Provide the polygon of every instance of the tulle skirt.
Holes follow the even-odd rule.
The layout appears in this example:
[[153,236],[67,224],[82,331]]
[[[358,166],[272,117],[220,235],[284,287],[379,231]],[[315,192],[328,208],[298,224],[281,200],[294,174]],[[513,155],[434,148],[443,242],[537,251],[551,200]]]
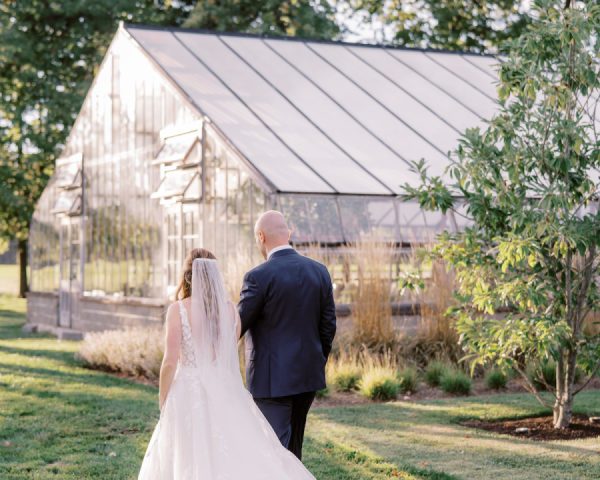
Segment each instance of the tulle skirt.
[[285,449],[241,382],[241,378],[213,371],[179,366],[161,413],[160,419],[152,435],[138,478],[142,480],[314,480],[313,476],[292,453]]

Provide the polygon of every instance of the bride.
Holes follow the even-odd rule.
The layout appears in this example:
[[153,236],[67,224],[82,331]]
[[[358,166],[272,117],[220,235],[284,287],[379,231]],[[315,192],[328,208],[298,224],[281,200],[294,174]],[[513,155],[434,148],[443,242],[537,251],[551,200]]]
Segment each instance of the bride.
[[282,446],[274,432],[244,387],[240,373],[237,346],[241,324],[234,305],[228,301],[222,277],[214,255],[205,249],[193,249],[185,261],[183,277],[176,296],[181,299],[171,305],[167,311],[165,350],[160,376],[159,398],[160,418],[149,443],[138,478],[161,480],[280,480],[315,479],[294,455]]

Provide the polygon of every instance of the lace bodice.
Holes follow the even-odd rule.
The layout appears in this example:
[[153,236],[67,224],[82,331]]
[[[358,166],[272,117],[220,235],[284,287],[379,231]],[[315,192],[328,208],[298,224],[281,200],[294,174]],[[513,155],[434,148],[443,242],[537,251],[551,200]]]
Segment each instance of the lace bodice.
[[181,324],[182,328],[181,351],[179,361],[182,366],[193,367],[197,366],[192,336],[191,327],[188,318],[186,309],[181,300],[179,302]]

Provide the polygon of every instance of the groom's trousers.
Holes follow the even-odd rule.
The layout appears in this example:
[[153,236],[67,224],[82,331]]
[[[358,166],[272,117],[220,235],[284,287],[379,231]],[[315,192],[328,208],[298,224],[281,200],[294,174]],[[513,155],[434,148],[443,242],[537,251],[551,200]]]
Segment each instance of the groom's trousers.
[[300,394],[283,397],[271,398],[254,398],[255,402],[274,430],[283,446],[289,450],[301,460],[302,454],[302,447],[307,415],[315,397],[315,392],[309,392]]

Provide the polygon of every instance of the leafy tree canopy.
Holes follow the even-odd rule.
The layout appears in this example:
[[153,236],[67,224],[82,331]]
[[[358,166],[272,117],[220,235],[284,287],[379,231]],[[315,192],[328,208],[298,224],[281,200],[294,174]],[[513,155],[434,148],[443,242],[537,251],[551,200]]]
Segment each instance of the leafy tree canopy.
[[385,34],[383,40],[400,45],[416,47],[425,47],[478,52],[496,52],[505,40],[518,37],[530,20],[525,2],[521,0],[483,0],[479,1],[439,0],[348,0],[340,2],[357,15],[370,17],[380,23]]
[[20,239],[22,248],[27,237],[29,224],[35,205],[53,170],[53,163],[64,142],[102,57],[120,21],[176,24],[182,21],[186,13],[186,2],[177,2],[178,7],[157,4],[154,0],[97,0],[92,2],[75,0],[56,1],[34,0],[7,0],[0,5],[0,236]]
[[335,20],[335,10],[327,1],[295,0],[226,0],[222,1],[204,0],[198,2],[183,26],[222,31],[235,31],[266,34],[274,34],[315,38],[332,39],[340,33],[340,29]]

